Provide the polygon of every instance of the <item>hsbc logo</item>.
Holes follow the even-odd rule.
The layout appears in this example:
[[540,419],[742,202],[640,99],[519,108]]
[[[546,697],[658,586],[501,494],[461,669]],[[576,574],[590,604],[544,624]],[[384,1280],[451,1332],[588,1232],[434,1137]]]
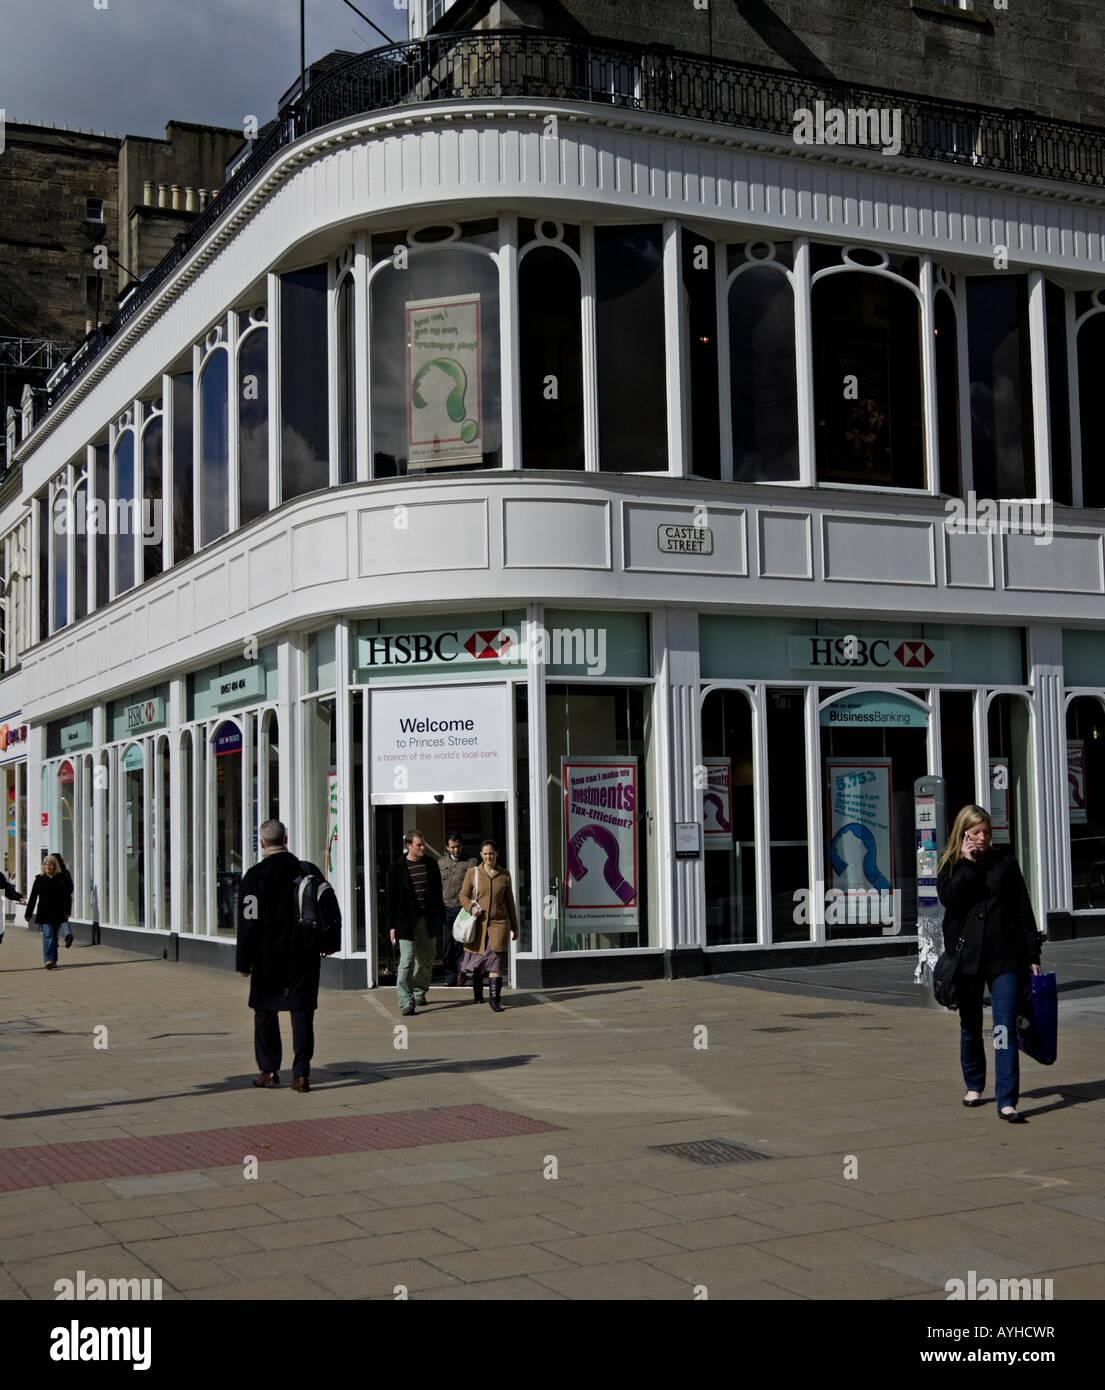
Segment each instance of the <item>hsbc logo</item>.
[[950,644],[945,641],[848,636],[838,637],[804,635],[789,638],[790,665],[796,668],[891,672],[935,672],[948,670]]
[[513,658],[514,635],[504,628],[470,631],[457,630],[365,636],[361,639],[360,664],[364,667],[388,667],[451,664],[459,660],[467,664],[467,659],[478,661],[491,660],[505,662]]
[[488,659],[503,660],[513,643],[512,634],[502,629],[473,632],[463,644],[464,649],[478,660]]
[[131,731],[163,723],[163,709],[161,697],[156,697],[129,705],[126,709],[127,729]]

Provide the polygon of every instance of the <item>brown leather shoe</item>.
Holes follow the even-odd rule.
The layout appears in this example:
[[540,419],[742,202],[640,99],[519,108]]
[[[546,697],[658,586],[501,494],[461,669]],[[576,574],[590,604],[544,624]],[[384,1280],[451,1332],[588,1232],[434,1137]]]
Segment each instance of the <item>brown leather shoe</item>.
[[252,1080],[252,1085],[257,1088],[274,1088],[279,1086],[278,1073],[273,1073],[265,1072],[260,1074]]
[[294,1092],[308,1092],[310,1089],[309,1079],[305,1077],[292,1079],[290,1089]]

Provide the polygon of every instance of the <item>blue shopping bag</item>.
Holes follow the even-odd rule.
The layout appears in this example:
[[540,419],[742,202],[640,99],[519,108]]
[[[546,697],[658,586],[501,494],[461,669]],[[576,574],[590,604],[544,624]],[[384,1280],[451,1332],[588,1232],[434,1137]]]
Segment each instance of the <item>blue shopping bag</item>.
[[1057,994],[1055,973],[1032,975],[1019,1003],[1017,1025],[1017,1047],[1039,1063],[1045,1065],[1053,1065],[1057,1056]]

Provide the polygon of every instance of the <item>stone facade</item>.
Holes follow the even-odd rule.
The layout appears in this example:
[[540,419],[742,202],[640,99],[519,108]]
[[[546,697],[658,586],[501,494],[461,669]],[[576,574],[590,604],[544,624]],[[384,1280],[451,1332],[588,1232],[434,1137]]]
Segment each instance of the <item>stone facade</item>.
[[438,23],[439,30],[525,26],[568,32],[579,30],[627,42],[661,45],[813,76],[992,106],[1023,109],[1065,120],[1105,125],[1105,91],[1100,80],[1101,56],[1105,49],[1105,14],[1099,0],[1038,0],[1030,6],[1015,0],[999,10],[993,0],[972,0],[968,10],[940,0],[459,0]]

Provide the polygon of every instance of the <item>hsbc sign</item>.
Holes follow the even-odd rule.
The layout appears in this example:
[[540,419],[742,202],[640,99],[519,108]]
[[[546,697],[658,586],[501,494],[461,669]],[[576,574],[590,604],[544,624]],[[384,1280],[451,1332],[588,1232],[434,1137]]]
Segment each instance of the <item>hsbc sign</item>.
[[403,671],[412,668],[462,668],[497,667],[525,662],[517,631],[495,626],[477,628],[459,625],[453,628],[394,633],[362,634],[357,639],[357,669],[377,674]]
[[162,697],[154,697],[149,699],[136,702],[127,706],[125,711],[128,731],[132,731],[164,724],[164,702]]
[[825,636],[801,635],[788,638],[789,663],[793,668],[819,670],[845,670],[895,674],[941,672],[949,670],[950,644],[945,641],[897,637]]

